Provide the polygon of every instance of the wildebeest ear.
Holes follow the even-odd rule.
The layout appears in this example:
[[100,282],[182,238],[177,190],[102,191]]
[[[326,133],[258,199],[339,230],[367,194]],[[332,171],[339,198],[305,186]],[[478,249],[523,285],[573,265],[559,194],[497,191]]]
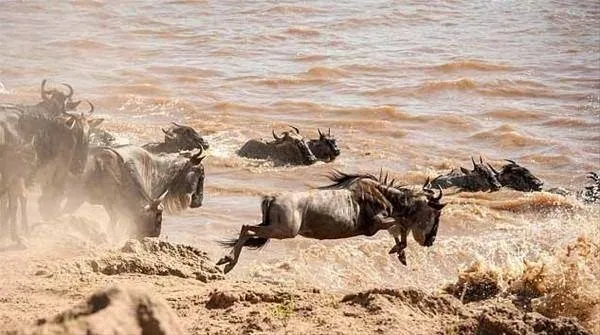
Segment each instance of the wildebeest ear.
[[460,167],[460,169],[465,175],[469,175],[471,172],[467,169],[463,167]]
[[94,128],[101,124],[105,119],[103,118],[97,118],[95,119],[91,119],[89,122],[89,124],[90,128]]
[[72,116],[65,120],[65,126],[69,129],[73,129],[76,123],[76,117]]
[[446,205],[447,204],[433,203],[429,203],[429,206],[439,211],[440,210],[442,210]]

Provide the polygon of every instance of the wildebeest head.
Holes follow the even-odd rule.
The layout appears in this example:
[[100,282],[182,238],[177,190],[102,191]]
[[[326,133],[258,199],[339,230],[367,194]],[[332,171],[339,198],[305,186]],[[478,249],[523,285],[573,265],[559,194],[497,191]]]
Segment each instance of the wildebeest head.
[[464,188],[475,191],[485,190],[496,191],[502,187],[502,185],[498,180],[496,174],[490,167],[485,165],[480,155],[479,163],[476,163],[475,160],[471,157],[473,166],[473,170],[469,170],[465,168],[461,167],[461,171],[468,177],[468,185]]
[[497,171],[488,163],[489,168],[496,174],[497,178],[502,185],[519,191],[531,192],[532,191],[541,191],[543,183],[540,179],[536,177],[526,168],[517,164],[517,163],[511,160],[506,160],[510,163],[503,166],[500,172]]
[[422,246],[432,246],[436,238],[439,226],[441,211],[446,204],[439,203],[443,195],[442,189],[438,187],[440,193],[436,196],[430,185],[429,178],[425,183],[422,189],[422,194],[414,203],[412,207],[409,211],[409,215],[408,219],[415,224],[415,228],[412,229],[414,239]]
[[161,196],[156,199],[149,199],[146,204],[145,203],[134,218],[133,218],[136,230],[135,232],[138,237],[157,237],[161,234],[163,207],[162,202],[169,191],[167,189]]
[[173,126],[168,129],[162,129],[165,135],[165,143],[173,146],[181,150],[208,149],[209,145],[207,141],[200,136],[192,127],[187,126],[178,124],[173,122]]
[[89,148],[89,136],[90,128],[98,126],[104,119],[95,119],[88,117],[93,113],[94,107],[89,101],[90,109],[88,115],[72,113],[66,113],[54,119],[58,126],[57,131],[53,134],[47,135],[47,137],[54,138],[58,136],[60,138],[41,145],[55,145],[54,150],[68,150],[71,155],[69,170],[71,173],[78,174],[82,173],[85,167],[87,160]]
[[69,84],[63,83],[62,85],[66,86],[69,92],[66,94],[56,89],[46,89],[45,86],[47,81],[48,80],[44,79],[41,84],[41,97],[44,103],[50,104],[52,106],[51,108],[52,116],[57,116],[62,112],[75,110],[82,101],[72,101],[73,93],[74,93],[73,89]]
[[294,131],[285,131],[278,138],[273,129],[272,134],[275,140],[274,144],[279,145],[286,144],[294,147],[298,150],[302,157],[302,160],[305,165],[309,165],[315,163],[317,159],[309,147],[307,142],[304,137],[299,134],[298,128],[290,126]]
[[331,129],[329,128],[327,133],[322,133],[320,129],[318,129],[319,139],[317,140],[309,140],[309,146],[314,155],[319,159],[327,161],[333,161],[336,157],[340,155],[340,150],[336,144],[336,140],[331,134]]
[[205,176],[204,165],[203,167],[202,160],[207,156],[203,155],[203,150],[201,149],[196,153],[190,154],[186,152],[180,153],[189,159],[181,170],[180,174],[175,180],[172,187],[170,189],[169,196],[165,202],[167,209],[174,212],[177,210],[184,209],[188,207],[195,208],[202,206],[203,200],[203,188]]

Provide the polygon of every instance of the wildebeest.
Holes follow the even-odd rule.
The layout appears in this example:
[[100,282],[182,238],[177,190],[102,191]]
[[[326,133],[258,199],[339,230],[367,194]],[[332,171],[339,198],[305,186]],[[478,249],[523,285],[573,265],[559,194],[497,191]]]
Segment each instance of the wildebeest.
[[221,242],[226,246],[234,248],[230,254],[220,259],[216,265],[225,265],[224,272],[229,272],[237,264],[242,247],[258,248],[264,245],[270,238],[281,239],[293,238],[298,235],[316,239],[339,239],[362,235],[371,236],[380,230],[387,229],[394,237],[396,244],[389,253],[397,253],[401,262],[405,264],[404,250],[408,233],[412,231],[414,239],[422,246],[431,246],[436,239],[441,211],[445,204],[441,204],[442,190],[436,197],[427,180],[421,191],[397,186],[392,182],[366,174],[349,174],[334,172],[330,179],[335,183],[315,190],[300,192],[293,192],[264,197],[262,201],[262,221],[258,226],[243,225],[238,238],[231,241]]
[[277,165],[309,165],[315,163],[317,159],[310,149],[307,142],[299,133],[298,128],[292,127],[294,131],[285,131],[278,137],[273,130],[272,133],[274,141],[268,141],[261,139],[252,139],[246,142],[238,151],[238,155],[248,158],[257,159],[267,159],[272,161]]
[[208,142],[203,138],[191,127],[178,124],[173,122],[171,127],[167,129],[161,129],[165,135],[164,142],[158,143],[147,143],[141,147],[152,153],[174,153],[186,150],[188,151],[198,149],[202,149],[204,150],[209,148]]
[[498,191],[502,186],[493,170],[492,171],[491,166],[486,166],[481,157],[478,164],[471,156],[473,167],[472,171],[462,167],[460,167],[460,171],[454,170],[445,175],[440,175],[431,181],[432,186],[444,188],[453,187],[457,187],[462,190],[471,192],[482,191]]
[[340,150],[336,144],[336,140],[331,134],[331,129],[329,128],[327,133],[322,133],[320,129],[318,129],[319,139],[312,139],[308,141],[308,145],[310,149],[317,159],[327,162],[335,160],[340,154]]
[[587,185],[581,193],[580,198],[586,203],[594,203],[600,200],[600,177],[597,173],[593,172],[589,172],[587,176],[592,181],[592,185]]
[[144,188],[151,198],[156,198],[167,190],[168,192],[162,204],[171,214],[189,208],[196,208],[201,206],[203,201],[203,190],[205,175],[202,161],[205,157],[202,150],[193,153],[185,152],[174,154],[153,154],[140,147],[128,145],[112,148],[128,165],[130,169],[134,170]]
[[506,159],[509,164],[505,164],[501,169],[500,172],[494,169],[492,165],[488,163],[488,167],[493,171],[502,186],[511,188],[515,190],[527,192],[536,191],[541,191],[544,183],[540,179],[536,177],[526,168],[516,163],[515,161]]
[[26,234],[29,230],[27,210],[26,186],[27,182],[31,180],[37,161],[36,154],[32,143],[23,143],[19,144],[0,145],[0,232],[6,231],[7,222],[10,227],[12,241],[19,241],[18,235],[17,218],[18,205],[20,204],[21,212],[21,230]]
[[[74,114],[64,113],[62,115],[51,119],[45,120],[36,134],[35,145],[39,163],[37,176],[41,185],[42,194],[38,200],[40,214],[45,218],[54,218],[58,213],[59,205],[63,198],[67,180],[70,174],[79,175],[83,172],[87,162],[89,147],[89,135],[90,127],[97,127],[104,119],[94,119],[82,114],[72,113]],[[93,111],[93,106],[90,102],[89,116]]]
[[72,183],[65,211],[69,212],[78,208],[81,203],[86,201],[92,204],[102,205],[108,213],[113,233],[115,233],[119,221],[122,217],[131,221],[134,225],[133,235],[137,237],[156,237],[160,235],[162,223],[162,214],[163,210],[162,201],[168,193],[168,189],[163,190],[161,194],[155,197],[150,196],[135,165],[128,161],[115,148],[102,147],[90,149],[89,157],[82,175]]
[[67,111],[75,110],[81,101],[72,101],[73,93],[74,93],[73,89],[69,84],[63,83],[62,85],[66,86],[68,90],[66,94],[56,89],[46,89],[47,80],[45,78],[41,84],[41,88],[40,90],[42,101],[35,105],[13,105],[23,110],[24,116],[29,117],[36,117],[51,118],[56,117]]

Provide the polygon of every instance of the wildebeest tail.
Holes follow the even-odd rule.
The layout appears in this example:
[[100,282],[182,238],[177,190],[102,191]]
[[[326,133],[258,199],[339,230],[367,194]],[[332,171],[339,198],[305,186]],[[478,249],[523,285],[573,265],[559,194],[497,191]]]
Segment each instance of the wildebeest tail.
[[[269,218],[268,214],[272,201],[276,199],[272,196],[265,196],[262,201],[261,205],[262,217],[262,221],[258,226],[265,226],[269,225]],[[243,246],[253,249],[258,249],[264,246],[268,242],[269,238],[257,237],[252,237],[247,239]],[[229,240],[219,241],[218,243],[224,247],[233,248],[237,243],[239,239],[231,239]]]

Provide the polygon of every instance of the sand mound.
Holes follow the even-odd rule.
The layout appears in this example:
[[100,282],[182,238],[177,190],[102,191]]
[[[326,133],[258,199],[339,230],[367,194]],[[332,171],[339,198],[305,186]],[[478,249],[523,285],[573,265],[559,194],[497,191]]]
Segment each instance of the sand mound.
[[233,289],[214,289],[209,295],[209,299],[206,303],[205,307],[209,309],[225,309],[230,307],[237,303],[242,303],[247,302],[252,304],[263,303],[283,303],[288,302],[292,299],[298,296],[289,292],[256,288],[252,288],[242,291],[244,292],[237,292]]
[[432,295],[416,289],[405,289],[401,290],[395,289],[374,289],[354,294],[349,294],[343,297],[341,303],[347,303],[351,305],[360,305],[370,312],[375,313],[383,312],[397,304],[402,304],[418,310],[422,313],[427,314],[451,314],[455,315],[461,313],[461,306],[456,300],[444,295]]
[[495,301],[478,308],[467,318],[448,328],[445,333],[456,334],[499,334],[514,335],[547,334],[582,335],[591,335],[591,333],[584,329],[575,319],[562,317],[554,319],[548,318],[536,313],[524,313],[518,309],[508,301]]
[[208,257],[207,254],[190,246],[175,244],[150,238],[145,238],[141,240],[128,240],[120,250],[110,252],[101,258],[90,260],[89,263],[93,271],[109,275],[114,275],[126,273],[134,273],[150,275],[173,276],[184,278],[193,278],[205,282],[224,278],[221,272]]
[[15,333],[19,334],[94,334],[160,334],[164,335],[183,334],[178,321],[172,312],[163,300],[135,290],[125,290],[117,287],[94,293],[86,302],[76,306],[50,319],[40,319],[35,328]]

